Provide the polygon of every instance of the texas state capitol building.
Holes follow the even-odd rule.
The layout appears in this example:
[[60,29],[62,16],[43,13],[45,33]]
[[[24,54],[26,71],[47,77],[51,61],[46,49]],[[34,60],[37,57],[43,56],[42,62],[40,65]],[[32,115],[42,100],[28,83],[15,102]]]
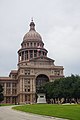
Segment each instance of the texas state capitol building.
[[54,64],[54,60],[48,57],[47,56],[48,51],[44,47],[44,43],[43,43],[41,35],[37,32],[36,32],[35,28],[35,24],[32,19],[30,24],[30,28],[29,32],[28,32],[24,35],[23,40],[21,44],[21,48],[18,51],[18,70],[11,70],[9,77],[0,77],[0,85],[1,83],[4,89],[4,99],[3,103],[8,103],[15,104],[20,103],[18,104],[27,103],[36,103],[36,92],[39,88],[39,87],[47,82],[51,82],[55,80],[55,79],[62,78],[64,76],[63,73],[63,66],[57,66]]

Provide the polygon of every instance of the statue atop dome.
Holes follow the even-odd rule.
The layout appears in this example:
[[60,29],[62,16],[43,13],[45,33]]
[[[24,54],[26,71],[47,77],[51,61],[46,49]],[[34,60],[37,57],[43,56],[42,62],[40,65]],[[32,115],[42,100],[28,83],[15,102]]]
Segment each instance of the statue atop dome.
[[30,31],[33,30],[35,30],[35,25],[33,21],[33,17],[31,20],[30,27]]

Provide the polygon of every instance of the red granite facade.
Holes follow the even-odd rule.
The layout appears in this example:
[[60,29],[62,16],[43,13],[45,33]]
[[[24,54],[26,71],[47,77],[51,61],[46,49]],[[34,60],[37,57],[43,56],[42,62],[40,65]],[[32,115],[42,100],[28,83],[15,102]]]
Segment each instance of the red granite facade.
[[40,34],[36,32],[35,27],[35,23],[34,25],[33,19],[30,24],[30,28],[29,32],[28,32],[24,35],[23,40],[21,44],[21,48],[18,51],[18,70],[12,70],[10,73],[9,77],[0,77],[0,85],[1,83],[4,89],[4,99],[3,103],[20,104],[26,104],[31,103],[29,104],[36,103],[36,93],[38,88],[39,90],[39,87],[49,81],[51,82],[59,78],[64,77],[63,72],[63,66],[57,66],[54,64],[54,60],[48,57],[47,56],[48,51],[44,48],[44,44],[42,40],[42,38]]

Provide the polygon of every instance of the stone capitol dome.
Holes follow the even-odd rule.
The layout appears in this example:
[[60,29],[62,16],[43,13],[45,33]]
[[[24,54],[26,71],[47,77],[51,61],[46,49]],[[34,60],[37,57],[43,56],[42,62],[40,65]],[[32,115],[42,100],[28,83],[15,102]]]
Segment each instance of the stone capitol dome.
[[37,102],[37,100],[36,93],[37,95],[39,91],[41,86],[48,82],[54,82],[54,80],[64,77],[63,70],[64,70],[63,66],[56,66],[54,63],[55,61],[47,56],[48,51],[46,49],[42,40],[41,35],[37,32],[36,32],[35,28],[35,24],[32,19],[32,21],[30,23],[30,27],[29,32],[26,33],[23,38],[20,49],[18,51],[18,66],[17,70],[11,70],[9,77],[0,77],[0,83],[3,87],[4,91],[4,101],[2,101],[2,103],[19,104],[33,104]]
[[41,35],[37,32],[36,33],[35,27],[35,25],[32,19],[32,22],[30,24],[30,28],[29,32],[24,35],[23,41],[42,41]]

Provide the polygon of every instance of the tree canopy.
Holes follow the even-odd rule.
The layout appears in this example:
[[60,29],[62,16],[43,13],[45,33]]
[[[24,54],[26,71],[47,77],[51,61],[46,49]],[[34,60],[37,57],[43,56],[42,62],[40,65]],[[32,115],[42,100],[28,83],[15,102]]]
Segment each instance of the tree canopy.
[[46,94],[47,99],[57,99],[62,100],[60,99],[64,98],[64,102],[72,102],[73,99],[75,102],[78,102],[78,99],[80,99],[80,76],[76,75],[75,77],[75,75],[71,75],[71,76],[58,79],[53,82],[49,82],[46,84],[45,84],[43,88],[44,88],[44,91]]

